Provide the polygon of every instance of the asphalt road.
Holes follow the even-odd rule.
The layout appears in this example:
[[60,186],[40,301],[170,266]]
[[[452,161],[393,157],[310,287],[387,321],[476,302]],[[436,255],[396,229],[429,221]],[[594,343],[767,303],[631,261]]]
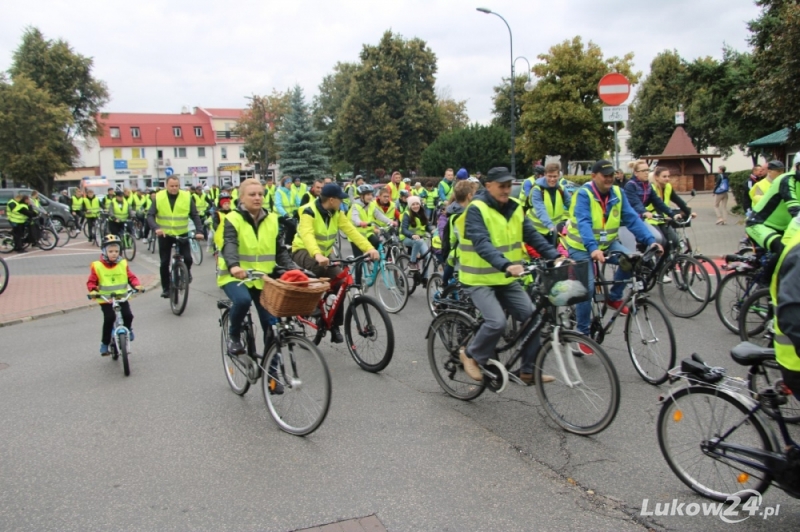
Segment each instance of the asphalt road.
[[[755,516],[735,526],[716,517],[640,516],[643,502],[705,503],[671,473],[658,448],[655,430],[658,395],[666,389],[643,383],[627,358],[620,324],[605,344],[622,381],[622,403],[615,422],[603,433],[588,438],[570,435],[555,427],[540,407],[534,390],[513,386],[501,395],[486,393],[468,404],[446,396],[436,383],[427,362],[424,337],[430,319],[420,290],[393,321],[398,342],[394,360],[381,375],[360,371],[343,347],[322,344],[333,376],[333,402],[324,426],[306,439],[282,434],[268,415],[258,386],[241,399],[230,392],[222,370],[216,300],[222,297],[213,280],[213,265],[208,261],[196,269],[187,311],[175,318],[155,290],[133,300],[135,338],[131,377],[124,378],[120,364],[98,356],[100,312],[93,308],[0,329],[0,428],[0,530],[291,530],[375,514],[389,530],[731,530],[797,530],[799,503],[773,487],[765,496],[762,507],[781,505],[776,517]],[[745,374],[731,362],[727,352],[738,340],[719,323],[712,307],[693,320],[673,319],[680,357],[697,351],[712,364],[728,366],[733,374]]]

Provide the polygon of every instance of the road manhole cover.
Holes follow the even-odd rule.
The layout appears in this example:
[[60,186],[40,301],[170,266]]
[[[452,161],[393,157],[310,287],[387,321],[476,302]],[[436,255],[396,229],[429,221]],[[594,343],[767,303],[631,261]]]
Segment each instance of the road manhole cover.
[[8,364],[4,363],[0,363],[0,370],[3,370],[8,368],[9,366]]

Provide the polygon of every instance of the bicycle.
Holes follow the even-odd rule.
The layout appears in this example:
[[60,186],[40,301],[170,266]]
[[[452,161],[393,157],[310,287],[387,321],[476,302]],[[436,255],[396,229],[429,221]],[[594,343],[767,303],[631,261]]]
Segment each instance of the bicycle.
[[428,241],[428,247],[427,251],[419,256],[417,260],[419,268],[415,270],[410,269],[410,259],[409,255],[405,254],[398,255],[396,259],[396,263],[406,274],[409,280],[409,295],[413,294],[417,286],[423,284],[427,285],[427,281],[424,281],[424,275],[430,268],[431,263],[434,262],[434,273],[437,273],[439,267],[438,260],[434,261],[435,257],[433,251],[432,242],[432,238],[429,233],[424,236]]
[[[258,354],[256,339],[256,326],[252,319],[250,308],[245,316],[242,329],[246,352],[240,356],[228,354],[229,315],[232,304],[229,300],[219,300],[216,305],[220,311],[221,349],[226,378],[233,392],[241,397],[261,378],[263,395],[268,412],[281,430],[294,435],[305,436],[316,430],[323,422],[329,409],[331,394],[331,380],[327,365],[318,348],[304,336],[302,326],[295,317],[272,317],[270,321],[271,328],[262,355]],[[246,280],[257,280],[268,274],[248,269]]]
[[735,334],[739,334],[738,323],[738,315],[744,301],[756,290],[763,287],[768,287],[770,280],[766,273],[765,267],[771,261],[771,254],[762,249],[758,249],[754,253],[745,255],[735,254],[725,256],[725,264],[721,268],[728,272],[723,278],[719,286],[715,306],[718,317],[725,327]]
[[109,353],[114,361],[121,357],[123,366],[124,375],[129,377],[130,373],[129,357],[130,353],[130,341],[131,331],[124,324],[120,304],[126,302],[135,293],[140,292],[144,293],[145,289],[139,290],[129,288],[125,295],[115,293],[107,296],[99,294],[91,294],[87,295],[88,300],[100,298],[107,303],[111,304],[116,316],[112,332],[112,341],[109,345]]
[[[620,263],[620,267],[630,271],[633,277],[623,282],[631,289],[621,303],[604,324],[603,320],[609,309],[608,302],[609,288],[615,284],[614,280],[606,281],[599,268],[595,265],[595,292],[592,305],[592,316],[590,337],[602,345],[606,335],[612,332],[617,318],[622,312],[623,308],[628,307],[624,330],[625,341],[629,356],[637,373],[647,382],[657,386],[667,380],[669,371],[674,365],[676,357],[676,342],[672,326],[665,312],[655,302],[651,301],[645,290],[652,278],[659,270],[650,266],[657,251],[653,247],[644,253],[627,255],[620,252],[613,252],[606,255],[607,260],[618,256]],[[664,336],[669,344],[663,347]]]
[[58,220],[53,218],[47,211],[42,210],[40,213],[40,218],[39,223],[41,228],[48,228],[57,236],[56,246],[60,248],[65,246],[71,238],[70,233]]
[[330,263],[344,268],[341,274],[331,281],[331,288],[319,302],[317,310],[309,316],[298,316],[297,321],[314,331],[313,344],[319,345],[326,332],[332,329],[337,310],[347,299],[348,305],[344,317],[344,339],[349,352],[358,366],[366,371],[374,373],[381,371],[387,367],[393,357],[394,345],[394,333],[391,321],[387,312],[379,302],[368,295],[364,295],[360,286],[355,284],[350,271],[350,264],[360,268],[360,263],[367,259],[365,255],[357,258],[336,260]]
[[738,313],[737,320],[740,339],[765,347],[773,347],[774,329],[773,324],[774,312],[769,288],[761,288],[754,291],[744,300]]
[[147,247],[149,251],[150,251],[152,255],[155,251],[157,247],[157,238],[155,232],[156,231],[151,230],[148,236],[147,243]]
[[[670,382],[682,381],[682,385],[659,398],[661,405],[657,425],[659,447],[670,468],[681,481],[697,493],[713,500],[742,502],[757,494],[762,494],[774,483],[792,497],[800,498],[800,445],[791,438],[780,409],[786,402],[789,392],[781,380],[756,394],[748,390],[743,379],[728,377],[724,368],[709,367],[695,354],[670,371]],[[774,351],[743,342],[730,351],[734,362],[744,366],[752,366],[774,359]],[[774,430],[761,413],[767,413],[776,420],[783,442],[783,447],[779,442]]]
[[203,252],[199,242],[195,238],[197,233],[194,222],[190,220],[189,225],[190,250],[194,264],[198,265],[202,264],[203,258]]
[[[601,346],[590,338],[564,327],[568,322],[569,306],[589,297],[587,289],[588,263],[571,263],[556,267],[547,262],[527,264],[524,275],[534,275],[531,293],[535,297],[534,312],[505,346],[497,348],[494,355],[482,369],[484,376],[482,383],[472,380],[465,372],[459,358],[460,349],[468,345],[483,322],[462,310],[444,309],[432,322],[426,335],[428,357],[435,379],[445,392],[460,400],[472,400],[481,395],[486,388],[499,393],[503,392],[509,382],[524,386],[528,385],[510,370],[521,360],[523,349],[536,337],[541,335],[542,344],[534,358],[534,381],[538,396],[549,417],[564,430],[581,435],[589,435],[599,433],[610,425],[618,411],[620,396],[619,380],[613,364]],[[577,282],[582,290],[575,292],[567,299],[559,301],[558,283],[564,281]],[[593,356],[576,357],[579,343],[587,346],[594,352]],[[555,376],[555,382],[542,383],[544,374]],[[574,405],[568,404],[572,398]]]
[[[104,211],[100,211],[96,220],[94,227],[94,244],[98,247],[102,247],[102,242],[108,230],[108,221],[109,215]],[[87,229],[89,224],[86,224]]]
[[[122,253],[126,260],[133,261],[136,254],[136,238],[131,232],[129,221],[123,222],[115,219],[111,219],[116,223],[122,224],[122,230],[119,235],[121,242]],[[107,229],[107,222],[105,226]]]
[[169,268],[169,275],[170,281],[169,294],[170,306],[173,314],[180,316],[184,312],[188,300],[189,290],[189,272],[182,255],[180,251],[179,243],[191,240],[188,236],[182,237],[176,236],[172,246],[172,258]]
[[[52,229],[42,226],[39,219],[34,219],[29,224],[37,224],[39,232],[39,238],[35,245],[44,251],[49,251],[56,247],[58,241],[58,237]],[[0,253],[9,253],[14,251],[15,243],[13,233],[11,230],[0,231]],[[24,230],[22,241],[22,248],[25,249],[32,244],[31,237],[30,225],[26,224]]]
[[690,239],[688,238],[686,229],[692,227],[691,223],[691,217],[684,220],[675,220],[674,227],[678,236],[679,245],[678,250],[679,254],[687,255],[693,258],[701,264],[708,274],[711,287],[710,299],[715,300],[722,280],[721,270],[714,260],[700,253],[699,250],[693,248]]
[[0,295],[4,292],[8,285],[9,280],[9,276],[10,276],[8,267],[6,261],[0,256]]
[[367,294],[371,288],[374,288],[378,298],[383,305],[387,312],[394,314],[399,313],[407,304],[409,293],[406,275],[398,265],[387,262],[385,243],[392,238],[392,229],[381,229],[378,250],[380,254],[380,260],[376,262],[362,262],[359,267],[362,273],[361,278],[361,286],[363,293]]

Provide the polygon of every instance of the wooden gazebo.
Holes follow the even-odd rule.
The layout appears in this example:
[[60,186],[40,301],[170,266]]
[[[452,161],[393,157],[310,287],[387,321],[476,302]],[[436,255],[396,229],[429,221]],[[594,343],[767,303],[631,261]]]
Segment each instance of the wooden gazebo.
[[[675,129],[662,154],[641,156],[649,165],[654,161],[660,166],[668,168],[670,172],[670,180],[674,189],[678,192],[687,192],[693,189],[700,191],[713,190],[715,178],[713,171],[713,159],[723,157],[717,154],[699,154],[691,139],[683,127],[679,125]],[[708,164],[708,171],[702,161]]]

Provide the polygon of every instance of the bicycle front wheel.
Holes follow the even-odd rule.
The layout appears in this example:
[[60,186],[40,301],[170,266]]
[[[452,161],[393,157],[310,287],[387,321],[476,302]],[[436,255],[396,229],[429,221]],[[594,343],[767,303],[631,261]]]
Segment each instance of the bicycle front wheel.
[[9,272],[7,264],[1,257],[0,260],[0,294],[2,294],[5,290],[8,285],[9,277]]
[[429,363],[436,381],[446,393],[458,399],[465,400],[473,400],[482,394],[486,387],[486,380],[479,382],[472,379],[466,374],[459,357],[460,348],[467,346],[474,336],[477,329],[477,322],[465,314],[457,311],[443,311],[431,324],[427,334],[427,351]]
[[58,241],[58,237],[53,230],[48,228],[42,229],[37,245],[41,249],[47,251],[51,250],[56,247]]
[[234,393],[241,396],[245,394],[249,389],[250,383],[244,367],[237,357],[233,357],[228,354],[229,326],[229,311],[225,310],[220,320],[221,332],[220,336],[221,342],[221,354],[226,377],[230,387]]
[[[534,374],[538,396],[548,415],[564,430],[581,435],[591,435],[601,432],[611,424],[618,411],[620,399],[620,384],[614,365],[600,345],[586,336],[573,332],[561,330],[557,345],[552,339],[541,347],[537,355]],[[580,344],[593,351],[593,355],[577,357],[573,354],[578,352]],[[555,377],[555,382],[543,383],[542,376],[546,374]]]
[[769,288],[761,288],[753,292],[742,304],[738,317],[739,336],[742,341],[748,341],[764,347],[772,347],[774,336],[773,323],[774,313]]
[[129,338],[127,334],[122,333],[117,336],[117,340],[118,350],[120,356],[122,360],[124,375],[128,376],[130,375],[129,354],[130,352],[129,347]]
[[666,398],[661,408],[657,423],[657,432],[660,449],[670,468],[683,483],[701,495],[719,501],[726,501],[731,495],[739,493],[743,502],[753,494],[742,490],[753,490],[762,493],[768,488],[772,480],[769,474],[737,462],[735,458],[750,459],[748,455],[735,451],[734,445],[761,451],[773,451],[771,443],[760,417],[752,416],[748,422],[743,422],[750,410],[738,399],[713,387],[693,386],[680,389]]
[[719,267],[715,261],[703,255],[696,254],[692,257],[699,262],[704,268],[708,274],[711,285],[711,298],[713,301],[716,297],[722,278],[721,272]]
[[442,275],[438,273],[434,273],[430,277],[427,284],[426,292],[428,308],[431,314],[434,318],[437,316],[439,307],[439,301],[441,297],[441,293],[443,288]]
[[665,312],[656,304],[646,299],[636,301],[629,309],[629,313],[625,323],[624,335],[630,358],[636,370],[643,379],[650,384],[657,385],[661,384],[667,380],[669,370],[675,366],[676,354],[676,343],[672,326]]
[[290,336],[280,346],[277,341],[273,343],[267,354],[263,368],[265,373],[262,379],[262,387],[264,398],[268,411],[281,430],[294,435],[305,436],[316,430],[323,422],[329,409],[331,396],[331,381],[328,367],[317,347],[304,337]]
[[372,297],[360,295],[354,298],[345,313],[344,322],[345,341],[351,355],[357,364],[366,371],[376,373],[386,368],[392,359],[394,348],[394,333],[391,321],[385,310]]
[[9,253],[14,250],[15,246],[13,235],[10,231],[2,231],[0,234],[0,253]]
[[198,265],[202,264],[203,258],[203,252],[199,242],[195,239],[191,239],[190,244],[191,254],[194,264]]
[[673,260],[669,260],[660,271],[657,281],[660,298],[669,312],[678,317],[685,318],[691,318],[702,312],[710,301],[711,287],[708,274],[700,263],[691,257],[684,255],[679,255]]
[[133,261],[136,254],[136,240],[130,233],[126,232],[123,235],[123,251],[125,258],[129,261]]
[[171,274],[170,295],[170,303],[173,314],[180,316],[184,312],[188,298],[189,288],[188,275],[189,275],[187,266],[181,261],[174,262]]
[[739,334],[738,325],[738,315],[742,304],[752,290],[750,286],[752,282],[752,274],[745,272],[734,271],[725,276],[719,286],[715,305],[718,316],[725,327],[735,334]]
[[375,283],[375,290],[379,299],[384,306],[387,312],[395,314],[400,312],[406,305],[409,297],[407,278],[402,270],[397,266],[393,264],[384,264],[378,273],[378,277]]
[[71,238],[70,233],[67,228],[60,223],[53,219],[52,228],[58,238],[57,243],[57,247],[62,248],[68,243]]

